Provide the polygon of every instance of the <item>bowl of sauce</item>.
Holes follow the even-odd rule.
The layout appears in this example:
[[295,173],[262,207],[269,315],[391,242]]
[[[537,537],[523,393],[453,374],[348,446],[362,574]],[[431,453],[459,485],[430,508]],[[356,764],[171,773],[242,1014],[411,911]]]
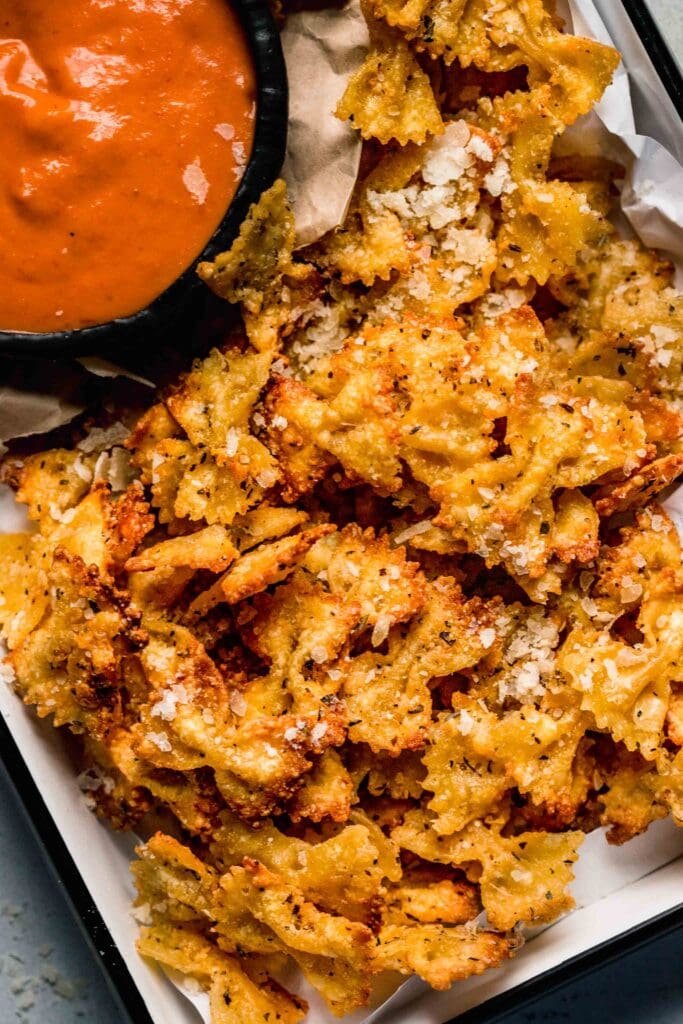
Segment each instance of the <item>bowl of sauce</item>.
[[278,31],[263,0],[59,0],[0,0],[0,122],[3,126],[0,171],[0,354],[59,356],[111,351],[115,347],[141,342],[171,325],[201,287],[194,270],[199,259],[211,259],[230,246],[248,209],[279,173],[286,141],[287,84]]

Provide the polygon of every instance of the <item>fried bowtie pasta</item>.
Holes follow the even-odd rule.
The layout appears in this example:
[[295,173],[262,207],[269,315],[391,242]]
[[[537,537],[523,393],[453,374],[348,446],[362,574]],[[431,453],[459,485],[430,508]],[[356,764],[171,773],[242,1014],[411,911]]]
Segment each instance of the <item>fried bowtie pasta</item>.
[[196,362],[136,420],[76,429],[71,447],[7,454],[1,472],[27,510],[35,531],[1,537],[0,622],[16,691],[41,716],[71,735],[88,804],[102,818],[147,837],[134,864],[141,953],[208,992],[213,1024],[304,1018],[307,1004],[287,988],[294,966],[336,1016],[361,1008],[387,979],[416,974],[439,990],[502,963],[519,949],[523,925],[548,923],[572,908],[572,869],[585,833],[604,825],[609,842],[623,843],[666,814],[683,823],[683,570],[680,537],[656,497],[683,473],[683,304],[668,264],[635,241],[617,240],[609,218],[620,168],[602,159],[555,155],[553,141],[599,99],[619,59],[609,47],[568,36],[542,0],[377,0],[366,5],[371,50],[338,106],[365,141],[359,179],[343,225],[299,251],[284,182],[277,182],[251,211],[232,249],[199,269],[202,279],[229,304],[226,340]]

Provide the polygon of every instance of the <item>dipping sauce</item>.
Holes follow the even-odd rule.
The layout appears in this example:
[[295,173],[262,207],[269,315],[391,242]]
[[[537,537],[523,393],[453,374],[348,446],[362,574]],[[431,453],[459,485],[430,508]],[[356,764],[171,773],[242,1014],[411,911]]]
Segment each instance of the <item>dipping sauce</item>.
[[140,311],[177,278],[199,254],[226,212],[250,154],[253,136],[255,81],[248,45],[228,0],[0,0],[0,329],[44,333],[86,327]]

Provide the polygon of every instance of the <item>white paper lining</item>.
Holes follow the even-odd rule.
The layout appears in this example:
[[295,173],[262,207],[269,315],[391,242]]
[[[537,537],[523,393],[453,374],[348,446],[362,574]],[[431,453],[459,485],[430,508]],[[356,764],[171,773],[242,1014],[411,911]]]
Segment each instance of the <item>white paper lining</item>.
[[[573,889],[579,909],[531,939],[520,955],[506,967],[460,984],[444,994],[430,991],[417,978],[405,983],[379,1010],[357,1012],[347,1019],[354,1024],[439,1024],[675,906],[683,881],[683,831],[661,821],[623,848],[609,848],[600,832],[591,834],[584,843]],[[612,0],[568,0],[575,29],[607,41],[606,29],[597,12],[602,13],[637,85],[633,110],[623,66],[595,112],[571,131],[571,142],[612,152],[627,166],[623,208],[633,227],[647,244],[669,250],[683,273],[683,168],[660,143],[666,141],[670,150],[683,161],[683,134],[670,101],[620,6]],[[112,833],[87,810],[59,735],[48,724],[38,722],[9,688],[1,687],[0,708],[74,860],[156,1024],[192,1024],[208,1020],[206,999],[184,997],[156,967],[144,963],[134,950],[138,926],[130,914],[133,891],[129,869],[134,843],[133,837]],[[350,138],[338,174],[337,217],[342,218],[348,200],[357,154]],[[19,514],[7,489],[0,489],[0,531],[20,529]],[[308,1024],[331,1024],[334,1019],[314,997]],[[683,494],[680,490],[666,502],[678,525],[683,526]],[[300,38],[308,39],[310,59],[314,59],[316,26],[312,19]],[[357,54],[363,45],[362,30],[356,23],[348,45]],[[637,134],[636,126],[646,125],[660,141]],[[315,70],[311,69],[311,85],[315,89]]]
[[[632,227],[647,246],[665,250],[677,265],[679,285],[683,283],[683,130],[672,102],[655,73],[649,58],[620,5],[611,0],[568,0],[571,23],[576,33],[611,43],[611,38],[598,11],[605,14],[619,40],[619,48],[626,60],[618,68],[613,81],[594,110],[566,133],[562,144],[564,149],[586,148],[611,155],[626,166],[627,172],[621,196],[621,207]],[[646,124],[649,135],[640,134],[636,128]],[[667,142],[667,148],[651,134]],[[631,100],[631,94],[638,100],[635,105]]]

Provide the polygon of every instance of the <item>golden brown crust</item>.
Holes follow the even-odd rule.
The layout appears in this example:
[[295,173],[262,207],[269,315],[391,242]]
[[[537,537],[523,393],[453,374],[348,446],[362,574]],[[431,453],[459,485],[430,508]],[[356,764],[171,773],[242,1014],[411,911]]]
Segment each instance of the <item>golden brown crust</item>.
[[134,866],[143,955],[194,979],[208,995],[212,1024],[302,1019],[307,1007],[275,981],[295,967],[337,1016],[366,1005],[379,971],[416,974],[438,989],[501,964],[517,951],[521,926],[549,923],[572,908],[572,866],[585,833],[602,824],[611,843],[622,843],[667,814],[683,823],[683,569],[677,528],[653,499],[683,471],[683,305],[668,262],[615,235],[610,214],[619,170],[600,157],[554,156],[556,138],[594,104],[610,80],[618,56],[606,46],[568,36],[543,0],[374,0],[366,5],[371,48],[338,105],[364,139],[360,176],[343,225],[301,251],[284,183],[276,182],[251,209],[232,248],[199,271],[215,293],[234,305],[224,339],[163,392],[130,431],[109,414],[70,448],[5,458],[2,472],[38,529],[0,539],[0,626],[10,651],[6,672],[28,705],[81,737],[80,781],[90,807],[116,827],[155,831],[160,811],[176,837],[158,833],[141,846]]

